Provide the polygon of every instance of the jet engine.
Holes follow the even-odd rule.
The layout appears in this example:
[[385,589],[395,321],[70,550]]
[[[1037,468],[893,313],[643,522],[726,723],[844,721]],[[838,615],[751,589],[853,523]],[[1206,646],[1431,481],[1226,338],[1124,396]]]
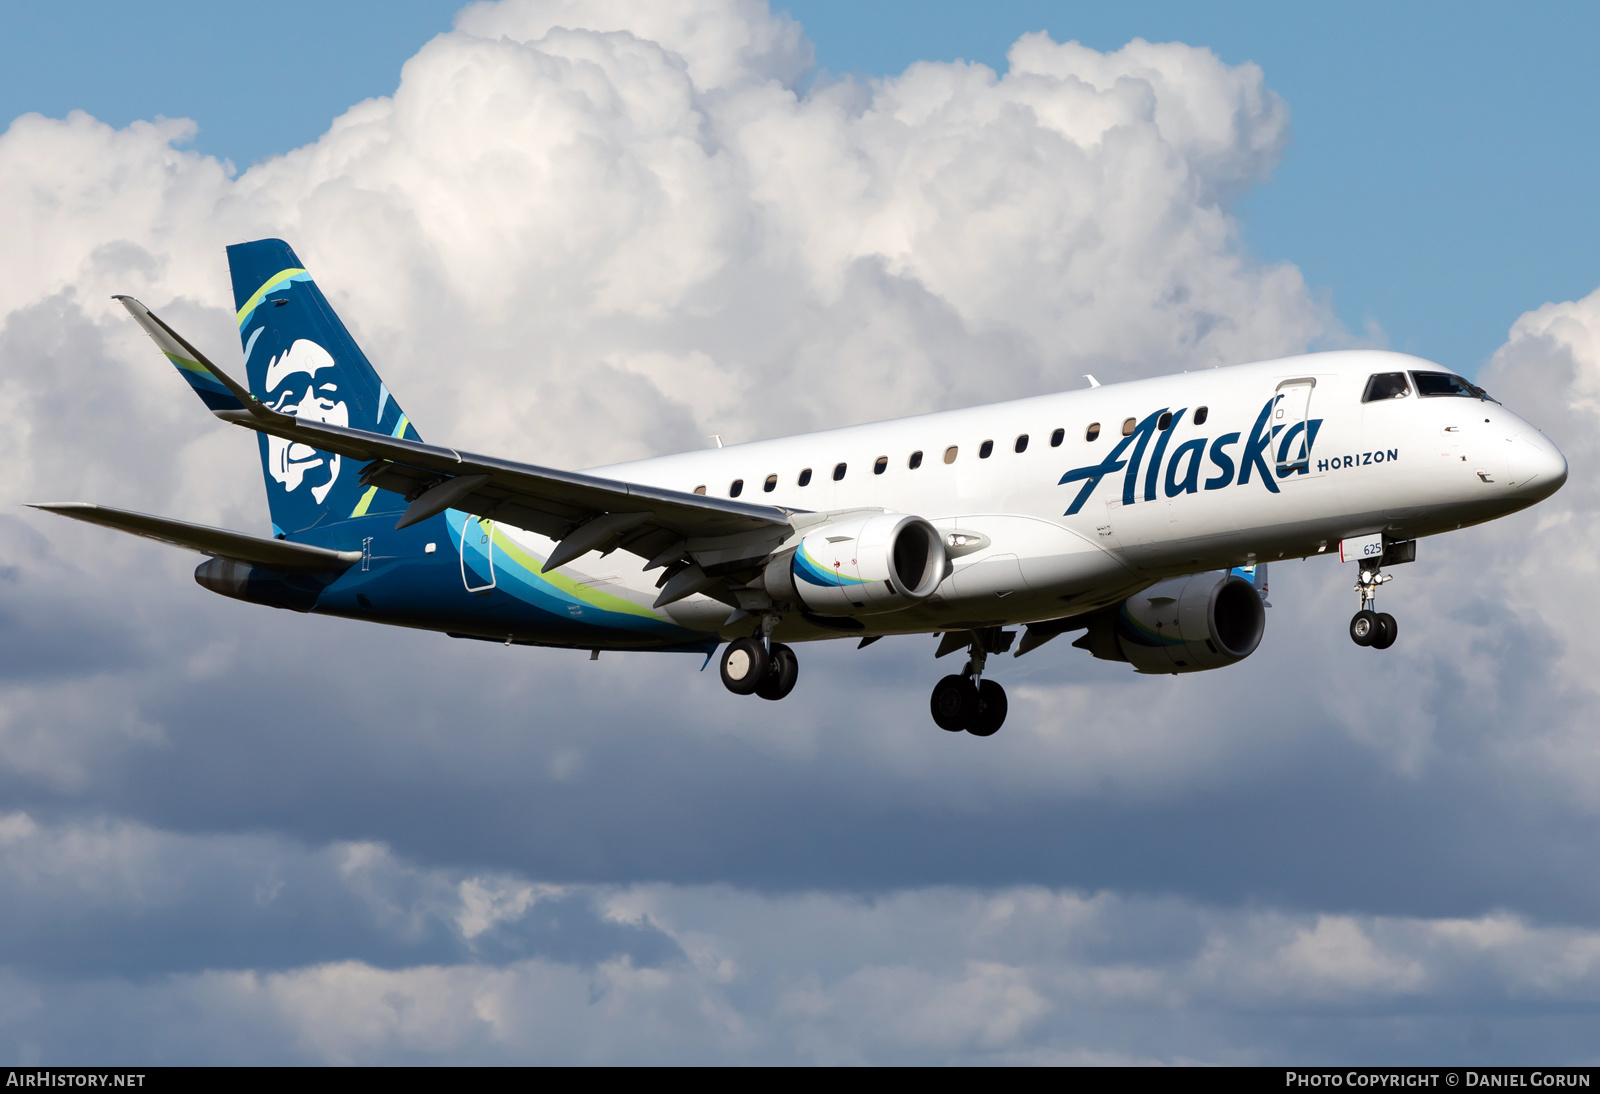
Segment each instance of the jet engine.
[[1256,650],[1264,634],[1265,614],[1261,596],[1251,582],[1227,572],[1187,575],[1160,582],[1120,603],[1094,613],[1087,634],[1072,644],[1089,650],[1096,658],[1131,662],[1140,673],[1182,673],[1218,668],[1239,662]]
[[775,600],[799,604],[816,613],[831,616],[851,616],[888,612],[915,605],[931,595],[947,575],[948,565],[943,540],[937,529],[923,518],[900,513],[877,513],[828,524],[807,533],[796,547],[777,553],[768,562],[762,575],[767,593]]

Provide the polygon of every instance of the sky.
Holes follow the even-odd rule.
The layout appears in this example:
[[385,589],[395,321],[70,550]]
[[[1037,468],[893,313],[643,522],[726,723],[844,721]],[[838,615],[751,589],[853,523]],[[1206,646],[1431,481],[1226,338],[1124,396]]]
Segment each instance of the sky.
[[[1600,696],[1581,641],[1600,600],[1593,476],[1600,397],[1600,261],[1594,257],[1593,15],[1585,8],[1362,7],[793,4],[518,0],[497,5],[280,3],[271,13],[90,4],[0,8],[0,467],[0,1028],[0,1055],[22,1062],[1592,1063],[1600,1003],[1600,890],[1593,869],[1600,804]],[[797,692],[756,716],[688,656],[516,650],[249,607],[199,590],[190,555],[21,509],[26,500],[89,500],[257,532],[266,524],[253,443],[214,423],[109,297],[131,291],[223,362],[236,353],[223,245],[268,234],[289,238],[428,440],[573,467],[1031,394],[1323,348],[1388,345],[1459,366],[1556,439],[1574,470],[1564,491],[1528,513],[1426,542],[1383,594],[1402,634],[1382,658],[1346,638],[1351,576],[1326,559],[1274,566],[1266,642],[1244,664],[1154,680],[1055,642],[995,670],[1012,697],[1007,727],[989,740],[939,733],[927,719],[931,639],[805,648]]]
[[[1592,103],[1600,99],[1600,72],[1588,60],[1600,15],[1590,3],[1541,3],[1517,11],[1485,3],[1317,4],[1230,3],[1222,8],[1176,2],[1099,4],[1004,0],[983,4],[807,1],[785,6],[814,44],[817,68],[807,79],[895,75],[917,60],[971,60],[1003,71],[1006,51],[1019,34],[1038,29],[1106,51],[1137,37],[1208,47],[1230,64],[1257,63],[1293,111],[1292,153],[1274,168],[1272,183],[1246,194],[1235,209],[1244,243],[1262,260],[1294,263],[1330,300],[1344,327],[1475,376],[1521,312],[1588,292],[1600,229],[1584,212],[1600,178]],[[359,99],[393,93],[402,63],[428,38],[451,29],[455,0],[323,3],[284,0],[265,21],[252,10],[172,0],[155,6],[68,0],[56,5],[6,4],[0,11],[0,117],[83,109],[115,126],[158,116],[194,118],[199,128],[191,146],[245,167],[316,139],[334,116]]]

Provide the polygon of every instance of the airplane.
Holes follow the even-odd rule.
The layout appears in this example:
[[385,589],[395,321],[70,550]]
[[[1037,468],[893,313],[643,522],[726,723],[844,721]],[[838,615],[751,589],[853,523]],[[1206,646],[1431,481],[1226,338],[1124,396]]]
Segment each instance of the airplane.
[[217,418],[257,434],[273,531],[268,538],[85,503],[38,503],[37,508],[206,554],[194,575],[204,589],[253,604],[441,632],[455,638],[591,650],[654,650],[720,654],[720,677],[729,692],[780,701],[796,687],[799,663],[790,642],[937,634],[936,658],[965,650],[965,667],[937,681],[929,706],[941,729],[989,737],[1006,720],[1006,693],[989,674],[990,656],[1027,654],[1063,633],[1084,631],[1072,645],[1148,674],[1201,672],[1239,663],[1264,638],[1268,562],[1333,554],[1358,563],[1351,637],[1361,647],[1390,648],[1399,626],[1375,601],[1393,566],[1415,560],[1417,539],[1493,520],[1546,499],[1566,481],[1568,463],[1550,439],[1469,381],[1419,357],[1378,350],[1324,352],[1122,383],[991,404],[575,471],[533,466],[424,442],[288,244],[271,238],[227,247],[243,361],[237,380],[132,297],[117,298]]

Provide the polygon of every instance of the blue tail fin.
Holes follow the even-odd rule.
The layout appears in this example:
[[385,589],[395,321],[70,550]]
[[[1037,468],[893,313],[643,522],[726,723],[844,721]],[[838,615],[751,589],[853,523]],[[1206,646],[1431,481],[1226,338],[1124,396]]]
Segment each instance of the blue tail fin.
[[[421,439],[287,243],[269,238],[226,248],[250,391],[265,404],[282,412],[397,437]],[[372,513],[399,512],[406,506],[400,496],[358,483],[360,468],[341,457],[261,434],[261,453],[274,532],[282,536]]]

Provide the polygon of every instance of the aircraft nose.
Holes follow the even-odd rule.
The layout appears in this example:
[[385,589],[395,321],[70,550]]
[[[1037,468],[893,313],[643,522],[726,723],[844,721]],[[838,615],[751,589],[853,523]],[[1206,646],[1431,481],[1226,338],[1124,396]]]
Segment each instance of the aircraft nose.
[[1564,456],[1554,444],[1543,434],[1535,430],[1522,433],[1512,443],[1511,468],[1517,493],[1539,500],[1552,494],[1565,483],[1568,475],[1568,465]]

